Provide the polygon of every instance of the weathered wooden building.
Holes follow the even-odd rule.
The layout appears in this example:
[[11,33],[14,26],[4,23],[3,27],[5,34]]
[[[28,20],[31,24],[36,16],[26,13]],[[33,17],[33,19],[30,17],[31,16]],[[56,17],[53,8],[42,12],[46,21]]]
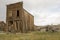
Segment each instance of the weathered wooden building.
[[35,30],[34,29],[34,16],[32,15],[23,8],[23,2],[17,2],[19,3],[15,3],[7,5],[7,9],[6,18],[6,22],[7,28],[6,26],[6,31],[13,32],[27,32]]

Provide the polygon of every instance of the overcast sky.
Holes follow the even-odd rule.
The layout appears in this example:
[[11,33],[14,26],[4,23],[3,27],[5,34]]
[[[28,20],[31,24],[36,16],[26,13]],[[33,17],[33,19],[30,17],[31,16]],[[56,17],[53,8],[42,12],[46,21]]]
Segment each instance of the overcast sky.
[[[42,25],[55,24],[60,24],[60,0],[22,0],[23,2],[24,3],[23,6],[25,9],[33,15],[34,15],[34,24],[37,25]],[[6,5],[9,4],[14,3],[22,1],[20,0],[0,0],[0,21],[3,21],[1,20],[5,21],[6,19]]]

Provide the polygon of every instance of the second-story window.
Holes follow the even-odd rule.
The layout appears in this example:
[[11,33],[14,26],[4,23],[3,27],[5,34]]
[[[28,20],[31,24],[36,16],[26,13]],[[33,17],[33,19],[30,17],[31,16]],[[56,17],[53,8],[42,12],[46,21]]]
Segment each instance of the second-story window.
[[17,10],[17,17],[19,17],[19,10]]

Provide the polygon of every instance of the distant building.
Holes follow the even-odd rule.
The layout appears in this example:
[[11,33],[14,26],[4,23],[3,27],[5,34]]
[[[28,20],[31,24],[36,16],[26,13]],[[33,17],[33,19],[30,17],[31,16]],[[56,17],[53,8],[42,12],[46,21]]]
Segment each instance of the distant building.
[[52,32],[60,32],[60,24],[56,25],[52,25],[40,26],[36,26],[36,30],[42,32],[49,32],[47,31]]
[[5,31],[6,24],[2,21],[0,21],[0,31]]
[[32,15],[23,8],[23,2],[20,2],[16,3],[7,5],[7,9],[6,18],[6,23],[7,27],[6,25],[6,31],[11,32],[27,32],[35,30],[34,29],[34,16]]

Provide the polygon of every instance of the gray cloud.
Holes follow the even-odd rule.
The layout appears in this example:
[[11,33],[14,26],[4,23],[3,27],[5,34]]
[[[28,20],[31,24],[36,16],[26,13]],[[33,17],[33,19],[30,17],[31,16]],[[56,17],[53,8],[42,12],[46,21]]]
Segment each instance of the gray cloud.
[[[60,20],[59,22],[60,18],[60,5],[59,7],[60,3],[60,0],[22,0],[23,2],[24,4],[23,3],[24,8],[28,11],[33,15],[34,15],[35,19],[34,17],[35,20],[34,21],[35,25],[41,25],[54,24],[60,24]],[[21,1],[21,0],[4,0],[0,0],[0,19],[5,21],[6,17],[5,19],[6,15],[5,17],[6,11],[6,5],[9,4]]]

